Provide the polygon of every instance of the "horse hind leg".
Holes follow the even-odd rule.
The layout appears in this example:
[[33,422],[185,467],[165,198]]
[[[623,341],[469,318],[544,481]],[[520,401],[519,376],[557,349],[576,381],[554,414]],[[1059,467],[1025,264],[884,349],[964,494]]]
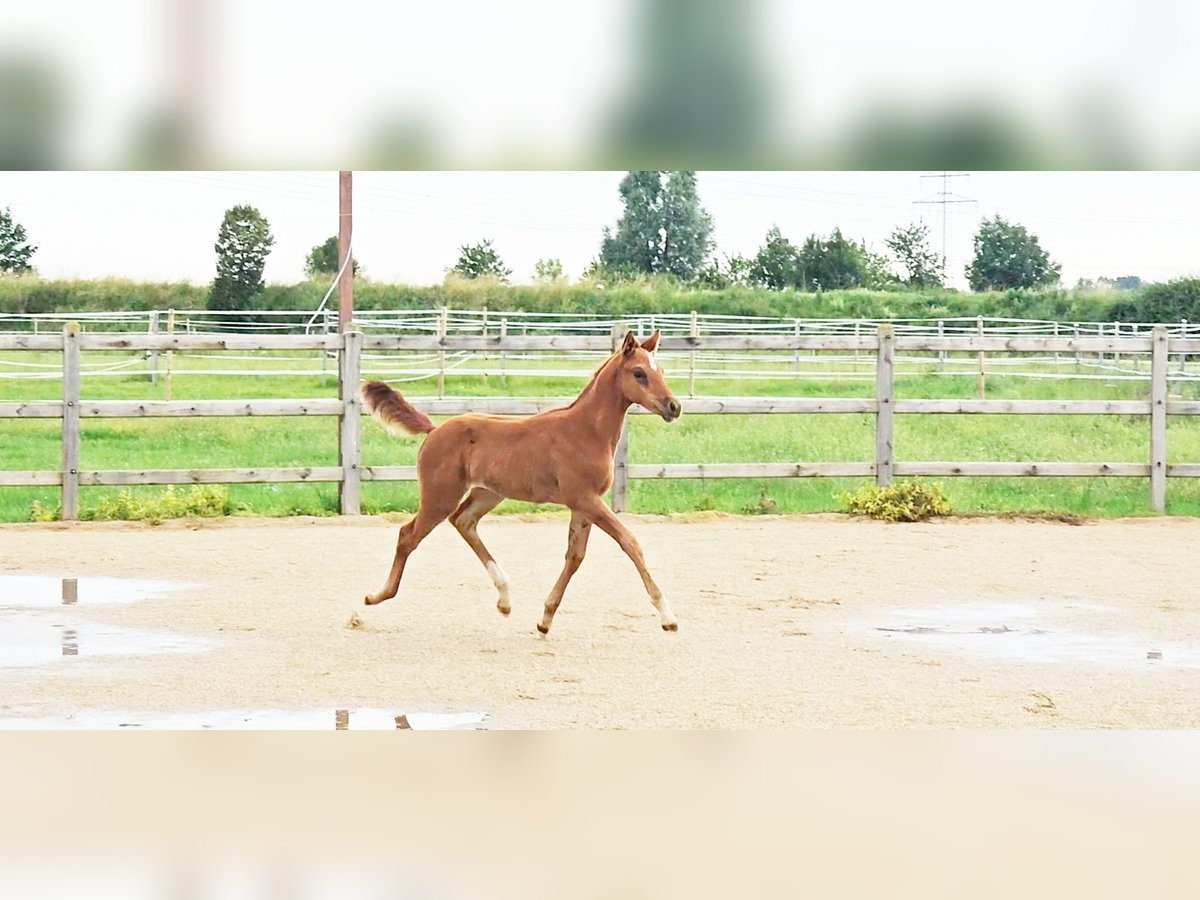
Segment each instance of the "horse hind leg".
[[477,533],[477,523],[503,500],[503,496],[482,488],[474,488],[450,517],[450,521],[475,553],[492,579],[499,594],[497,608],[501,614],[507,616],[511,611],[508,577],[485,546]]
[[423,496],[421,505],[416,515],[400,529],[396,552],[385,586],[375,594],[365,596],[364,601],[366,605],[375,605],[396,596],[407,560],[410,555],[424,538],[441,522],[447,518],[454,506],[445,504],[428,504]]

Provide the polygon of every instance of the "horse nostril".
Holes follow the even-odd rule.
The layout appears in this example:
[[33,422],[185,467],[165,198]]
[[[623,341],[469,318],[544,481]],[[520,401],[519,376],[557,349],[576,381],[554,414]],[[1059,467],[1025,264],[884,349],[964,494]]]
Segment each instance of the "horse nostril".
[[669,411],[673,417],[678,417],[681,413],[681,405],[677,400],[673,399],[669,401],[668,406]]

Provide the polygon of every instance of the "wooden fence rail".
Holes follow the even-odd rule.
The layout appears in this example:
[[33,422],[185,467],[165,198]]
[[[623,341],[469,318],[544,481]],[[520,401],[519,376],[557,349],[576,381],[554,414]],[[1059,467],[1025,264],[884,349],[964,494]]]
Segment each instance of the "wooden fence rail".
[[[622,435],[614,465],[613,506],[620,512],[627,506],[628,479],[872,477],[883,486],[897,476],[975,476],[1136,477],[1149,479],[1151,510],[1164,511],[1168,477],[1200,477],[1200,463],[1167,464],[1167,416],[1200,416],[1200,401],[1169,400],[1167,389],[1168,354],[1200,353],[1200,338],[1170,337],[1163,326],[1146,336],[1082,337],[1030,337],[898,335],[884,324],[873,335],[696,335],[664,337],[659,346],[672,350],[854,350],[876,354],[876,396],[871,398],[699,397],[682,400],[686,414],[868,414],[877,418],[874,461],[825,462],[629,464],[627,432]],[[84,333],[71,323],[59,334],[0,334],[0,350],[61,351],[63,358],[62,400],[0,401],[0,419],[62,419],[62,463],[59,471],[0,471],[0,486],[60,486],[63,519],[77,519],[79,487],[95,485],[338,482],[342,514],[359,514],[362,481],[415,481],[416,466],[363,466],[361,458],[361,402],[358,391],[363,349],[531,351],[612,350],[621,329],[609,336],[443,335],[364,336],[360,331],[324,335],[229,335],[161,333]],[[336,466],[224,469],[80,470],[80,419],[103,418],[213,417],[322,416],[338,418],[338,462]],[[197,350],[325,350],[338,352],[338,399],[160,400],[81,400],[80,395],[80,355],[83,350],[171,352]],[[1127,415],[1150,418],[1146,463],[897,461],[893,457],[893,423],[895,414]],[[1146,400],[1029,400],[897,399],[894,394],[896,352],[960,352],[1113,353],[1150,355],[1150,393]],[[414,405],[433,416],[468,412],[525,415],[563,406],[574,398],[437,398],[413,398]]]

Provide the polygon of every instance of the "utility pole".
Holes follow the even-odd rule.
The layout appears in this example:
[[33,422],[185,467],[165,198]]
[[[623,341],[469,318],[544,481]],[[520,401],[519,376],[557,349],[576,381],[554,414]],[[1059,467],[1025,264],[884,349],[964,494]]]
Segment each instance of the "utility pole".
[[941,257],[943,277],[946,278],[947,258],[946,252],[948,211],[947,206],[952,204],[975,203],[974,199],[960,196],[949,191],[949,180],[956,178],[970,178],[968,173],[958,173],[942,172],[938,174],[921,176],[922,181],[929,178],[941,179],[941,190],[931,197],[915,201],[913,205],[927,205],[936,204],[941,207]]
[[338,296],[339,300],[338,327],[339,333],[344,332],[353,317],[353,262],[346,262],[351,253],[352,221],[352,173],[348,171],[339,171],[339,211],[338,256],[339,269]]

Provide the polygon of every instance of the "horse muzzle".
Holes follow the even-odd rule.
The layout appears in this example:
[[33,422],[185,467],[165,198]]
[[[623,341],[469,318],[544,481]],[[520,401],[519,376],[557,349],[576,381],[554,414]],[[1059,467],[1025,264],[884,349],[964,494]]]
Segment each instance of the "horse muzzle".
[[672,397],[663,404],[659,412],[664,421],[669,423],[680,417],[682,413],[682,409],[681,405],[676,399]]

